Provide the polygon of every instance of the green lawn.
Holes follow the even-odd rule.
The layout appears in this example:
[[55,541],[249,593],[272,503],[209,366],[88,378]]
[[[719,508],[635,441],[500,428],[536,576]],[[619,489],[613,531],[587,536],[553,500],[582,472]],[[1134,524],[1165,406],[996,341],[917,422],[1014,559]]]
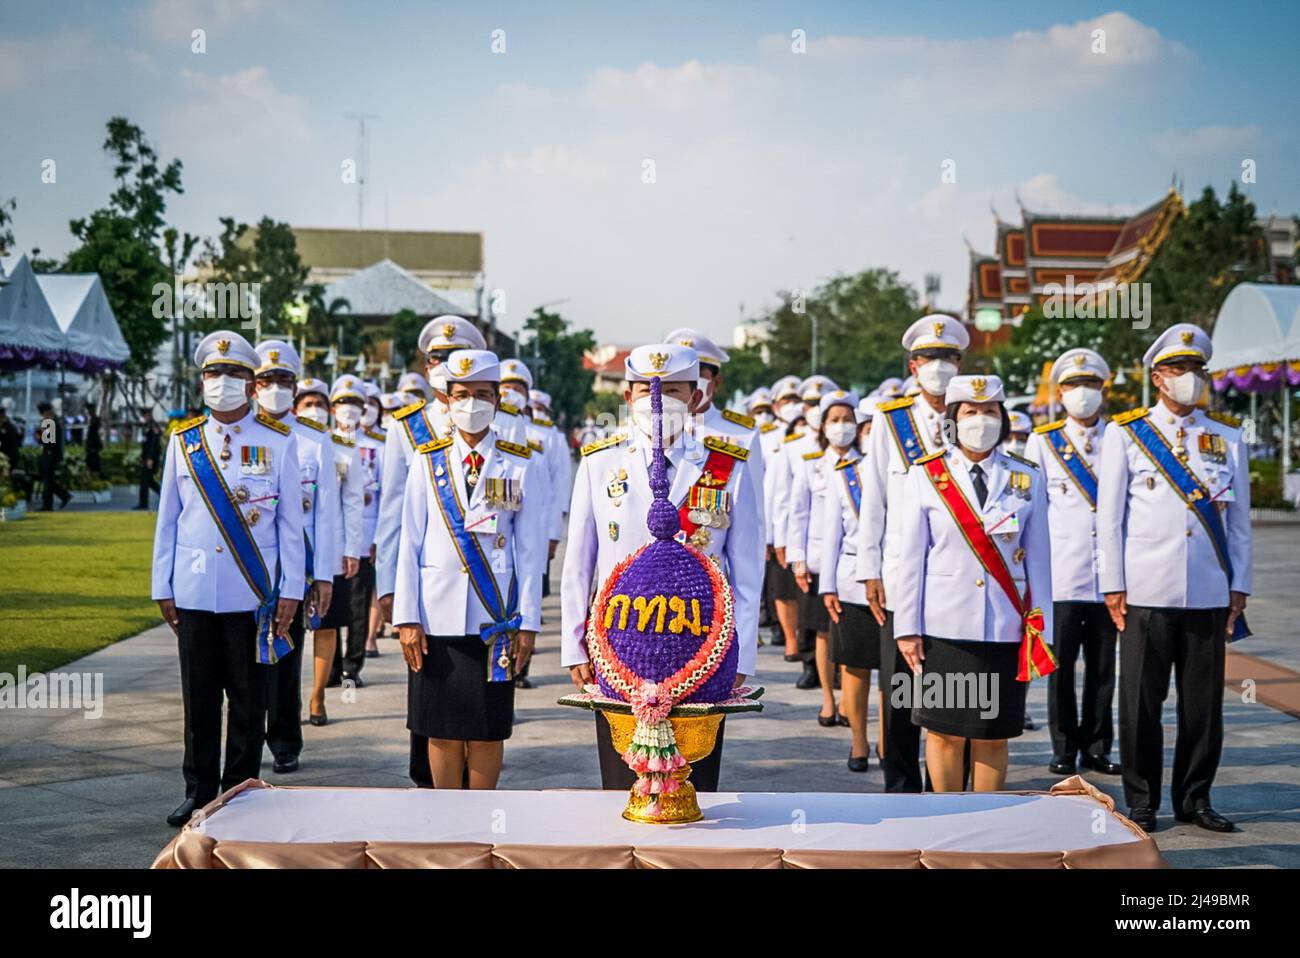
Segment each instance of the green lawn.
[[0,671],[13,673],[20,662],[31,672],[50,670],[162,621],[156,605],[150,599],[150,571],[155,515],[143,512],[31,513],[17,522],[0,523]]

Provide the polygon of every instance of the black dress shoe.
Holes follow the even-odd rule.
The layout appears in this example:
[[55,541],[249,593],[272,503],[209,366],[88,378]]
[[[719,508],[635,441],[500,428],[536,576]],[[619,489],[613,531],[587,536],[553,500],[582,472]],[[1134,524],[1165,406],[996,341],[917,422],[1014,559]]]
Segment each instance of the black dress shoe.
[[1049,766],[1049,772],[1054,775],[1067,776],[1077,774],[1077,769],[1074,756],[1055,756]]
[[1157,820],[1154,810],[1146,808],[1131,808],[1128,812],[1128,818],[1145,831],[1149,833],[1157,830]]
[[789,662],[795,662],[800,660],[798,654],[784,654],[784,661]]
[[309,724],[316,727],[325,726],[328,722],[327,714],[323,712],[319,714],[309,714]]
[[1199,827],[1214,832],[1231,832],[1236,830],[1232,822],[1216,812],[1212,807],[1206,805],[1199,807],[1188,813],[1182,812],[1175,812],[1175,818],[1181,822],[1193,823]]
[[837,725],[844,727],[851,727],[850,719],[842,713],[837,713]]
[[364,683],[359,675],[349,675],[345,674],[342,678],[342,682],[350,684],[351,688],[364,688]]
[[380,653],[377,649],[367,649],[365,652],[365,658],[375,658],[379,657]]
[[868,755],[867,756],[851,757],[847,760],[847,766],[850,771],[860,773],[868,771],[870,762]]
[[182,826],[188,822],[196,810],[200,807],[197,801],[192,798],[187,798],[171,813],[168,815],[166,820],[169,825],[176,827]]
[[286,774],[294,772],[299,769],[299,759],[295,756],[284,756],[276,758],[273,764],[273,771],[278,774]]
[[825,717],[818,713],[817,720],[819,726],[827,728],[836,727],[838,716],[838,712],[829,717]]
[[820,688],[820,680],[815,663],[805,661],[803,671],[795,685],[797,689],[806,690]]
[[532,689],[534,686],[527,676],[522,675],[515,677],[514,684],[517,689]]
[[1036,726],[1030,715],[1026,712],[1023,719],[1023,730],[1035,730]]
[[1079,757],[1079,763],[1083,768],[1093,770],[1104,774],[1115,775],[1122,774],[1122,766],[1118,763],[1114,762],[1107,756],[1100,756],[1084,752]]

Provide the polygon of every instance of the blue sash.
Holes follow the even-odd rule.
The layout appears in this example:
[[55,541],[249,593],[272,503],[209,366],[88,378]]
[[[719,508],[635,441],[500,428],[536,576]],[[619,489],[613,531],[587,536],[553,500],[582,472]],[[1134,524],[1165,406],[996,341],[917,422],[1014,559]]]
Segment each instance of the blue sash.
[[219,470],[214,463],[200,422],[184,431],[179,438],[188,469],[205,504],[247,583],[260,603],[256,613],[256,657],[259,664],[272,665],[293,650],[293,646],[287,637],[274,634],[274,621],[279,595],[278,583],[280,572],[277,559],[276,581],[273,585],[259,549]]
[[1095,509],[1097,500],[1097,478],[1087,463],[1079,453],[1061,427],[1044,433],[1048,443],[1056,455],[1058,460],[1087,500],[1089,505]]
[[413,447],[417,449],[423,444],[436,440],[425,414],[423,406],[415,412],[400,420],[406,430]]
[[512,571],[507,601],[503,603],[495,577],[475,535],[464,528],[464,513],[450,470],[452,466],[447,459],[446,450],[452,444],[450,440],[445,440],[426,454],[429,476],[446,527],[469,576],[470,582],[492,621],[480,629],[480,639],[490,645],[487,668],[489,682],[512,681],[514,676],[510,651],[511,634],[519,629],[522,619],[518,609],[518,580]]
[[906,464],[909,468],[926,452],[926,448],[919,438],[910,405],[886,411],[886,415],[892,431]]
[[[1173,449],[1160,431],[1153,426],[1145,415],[1122,424],[1134,441],[1152,461],[1202,523],[1210,537],[1230,590],[1233,575],[1226,532],[1218,508],[1210,499],[1208,490],[1196,475],[1174,453]],[[1229,643],[1250,635],[1243,615],[1238,615]]]
[[856,460],[840,469],[843,474],[843,480],[851,502],[855,516],[860,516],[861,496],[860,478],[857,469],[857,465],[862,460]]

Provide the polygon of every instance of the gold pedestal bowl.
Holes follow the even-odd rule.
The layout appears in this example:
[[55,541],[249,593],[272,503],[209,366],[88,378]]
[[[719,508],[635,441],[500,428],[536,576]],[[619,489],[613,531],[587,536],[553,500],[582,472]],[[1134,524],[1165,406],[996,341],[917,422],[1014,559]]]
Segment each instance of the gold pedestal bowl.
[[[657,824],[680,824],[702,820],[704,816],[698,805],[695,787],[688,780],[691,773],[691,764],[707,757],[715,747],[718,729],[724,716],[720,711],[708,714],[670,717],[678,748],[688,764],[671,774],[681,784],[676,792],[642,796],[631,790],[622,816],[629,821]],[[637,721],[631,713],[600,709],[600,713],[609,725],[613,747],[622,755],[631,744]],[[657,802],[659,814],[652,814],[647,810]]]

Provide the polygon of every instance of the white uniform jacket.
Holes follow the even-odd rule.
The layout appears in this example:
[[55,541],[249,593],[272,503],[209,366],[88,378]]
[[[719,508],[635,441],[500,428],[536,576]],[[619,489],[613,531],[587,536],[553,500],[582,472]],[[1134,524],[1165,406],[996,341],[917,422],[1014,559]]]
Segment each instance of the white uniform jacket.
[[[759,504],[761,522],[766,525],[766,504],[764,487],[766,479],[766,459],[762,445],[758,440],[757,424],[752,418],[730,410],[720,410],[713,404],[708,410],[691,417],[687,430],[699,441],[712,435],[748,449],[750,454],[746,462],[746,472],[752,487],[754,500]],[[766,536],[759,552],[765,551]]]
[[565,435],[550,421],[536,416],[530,423],[528,440],[535,453],[543,453],[550,486],[549,494],[554,507],[547,527],[549,540],[558,541],[563,537],[565,518],[570,500],[573,465],[572,457]]
[[410,461],[415,452],[404,420],[409,416],[421,416],[428,424],[430,434],[435,438],[443,438],[450,434],[450,424],[438,404],[421,400],[395,412],[386,434],[380,483],[386,494],[381,497],[375,537],[376,547],[376,596],[393,595],[396,579],[396,567],[404,501],[404,493]]
[[1208,532],[1200,519],[1121,424],[1140,410],[1115,417],[1104,433],[1098,499],[1098,559],[1100,586],[1103,593],[1126,591],[1129,605],[1162,608],[1226,608],[1230,591],[1251,592],[1252,566],[1248,460],[1235,421],[1198,410],[1186,418],[1178,417],[1160,402],[1144,416],[1174,448],[1179,445],[1178,430],[1183,429],[1182,447],[1186,450],[1187,463],[1203,485],[1203,494],[1215,502],[1225,529],[1233,576],[1229,583]]
[[809,572],[820,575],[822,571],[822,527],[819,521],[831,475],[840,458],[830,447],[804,453],[794,465],[793,489],[790,498],[786,554],[787,561],[792,565],[797,562],[805,563]]
[[[335,451],[335,464],[341,490],[341,504],[343,533],[341,556],[359,559],[369,556],[368,545],[363,541],[364,519],[364,503],[366,475],[360,459],[356,441],[334,432],[330,434]],[[342,562],[340,561],[336,574],[342,574]]]
[[[562,667],[588,662],[585,640],[586,621],[593,596],[617,563],[650,541],[645,519],[653,498],[649,484],[650,441],[638,432],[613,436],[585,447],[575,477],[561,587]],[[739,673],[752,676],[756,667],[759,605],[763,574],[760,511],[745,473],[746,461],[735,462],[724,490],[732,495],[730,523],[726,528],[708,528],[708,542],[699,547],[709,555],[718,557],[734,591]],[[701,474],[707,458],[707,447],[684,434],[665,452],[670,464],[670,501],[680,506]]]
[[283,422],[290,424],[297,444],[306,536],[311,543],[313,558],[312,566],[313,578],[331,579],[342,560],[338,551],[341,545],[341,501],[333,446],[323,428],[311,421],[286,416]]
[[821,551],[819,589],[822,594],[835,593],[842,602],[866,605],[865,584],[856,579],[856,560],[858,513],[845,480],[845,472],[850,471],[857,475],[860,490],[865,459],[851,448],[846,457],[829,472],[827,484],[820,511],[813,521],[819,526]]
[[771,519],[773,547],[783,549],[788,548],[789,514],[796,464],[801,462],[802,455],[817,448],[815,434],[809,430],[801,429],[790,433],[784,437],[771,469],[775,474],[772,485],[773,506]]
[[[272,587],[278,581],[283,598],[301,599],[305,591],[305,559],[302,501],[297,444],[288,425],[252,411],[235,423],[224,424],[211,417],[201,417],[204,437],[232,502],[242,514],[265,565]],[[189,470],[181,443],[182,427],[171,436],[163,473],[153,552],[151,595],[154,600],[172,599],[179,609],[225,613],[257,610],[260,601],[247,582]],[[220,458],[223,448],[231,452],[227,459]]]
[[[501,439],[494,426],[476,447],[483,459],[476,485],[471,492],[466,481],[464,461],[472,449],[457,431],[446,451],[446,468],[437,476],[432,457],[420,452],[411,460],[405,488],[393,612],[394,625],[419,623],[427,635],[452,636],[475,635],[492,620],[471,582],[471,577],[445,522],[434,483],[450,483],[462,508],[466,530],[473,533],[489,566],[503,603],[507,602],[512,576],[517,580],[521,630],[539,631],[541,615],[541,562],[537,553],[545,554],[545,518],[549,504],[537,494],[529,447]],[[505,508],[488,503],[486,490],[491,479],[504,479],[519,484],[518,509]]]
[[361,468],[363,499],[361,545],[364,557],[369,557],[371,546],[375,543],[379,512],[381,508],[383,459],[386,437],[383,432],[358,428],[355,435],[358,461]]
[[901,545],[900,527],[894,522],[893,511],[911,513],[914,507],[904,501],[904,488],[909,471],[900,440],[895,434],[889,413],[892,409],[905,409],[910,412],[918,442],[924,447],[923,455],[943,448],[942,414],[922,398],[906,398],[882,404],[877,408],[869,438],[867,461],[862,473],[863,487],[863,504],[859,524],[857,554],[857,573],[859,580],[883,579],[886,608],[893,610],[893,573],[900,559]]
[[1052,577],[1055,602],[1103,602],[1098,582],[1095,557],[1097,552],[1096,509],[1050,444],[1049,432],[1060,431],[1069,441],[1068,453],[1071,459],[1085,464],[1094,477],[1098,477],[1105,423],[1101,418],[1092,426],[1086,426],[1071,417],[1039,428],[1029,437],[1024,456],[1038,464],[1047,484],[1049,524],[1052,542]]
[[783,439],[783,431],[779,423],[769,422],[758,427],[759,439],[758,444],[762,450],[764,461],[763,492],[764,512],[764,540],[766,546],[772,546],[774,538],[773,530],[774,500],[775,496],[774,488],[777,471],[776,458],[780,451]]
[[[900,555],[894,574],[894,635],[900,637],[923,635],[961,641],[1020,642],[1024,635],[1022,620],[1004,590],[987,572],[923,468],[917,467],[907,476],[903,507],[890,520],[899,524]],[[950,449],[944,453],[953,482],[984,521],[985,528],[1003,558],[1023,602],[1027,589],[1031,600],[1027,608],[1044,609],[1044,642],[1052,642],[1050,538],[1045,485],[1040,470],[1029,462],[996,450],[981,463],[989,496],[980,510],[969,472],[971,464],[960,450]],[[1025,496],[1014,489],[1017,482],[1029,484]]]

